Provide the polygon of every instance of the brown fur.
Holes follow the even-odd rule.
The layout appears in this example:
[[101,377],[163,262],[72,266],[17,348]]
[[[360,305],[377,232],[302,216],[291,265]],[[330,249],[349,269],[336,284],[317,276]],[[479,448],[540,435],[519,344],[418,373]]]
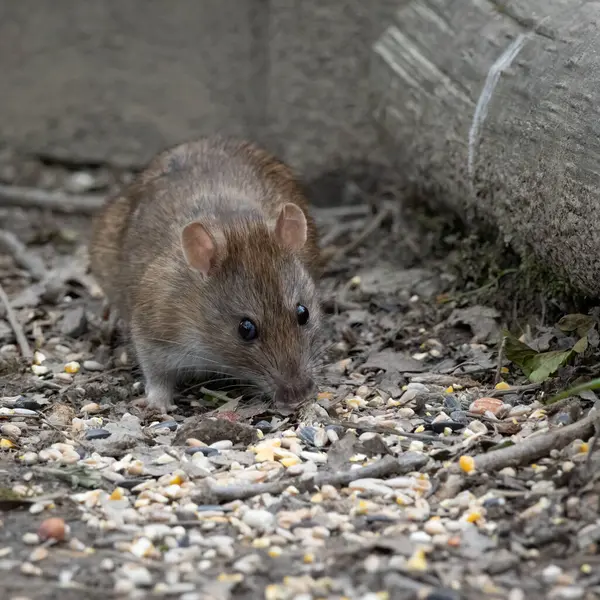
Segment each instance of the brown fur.
[[[173,147],[157,156],[131,185],[109,200],[95,220],[90,249],[92,271],[112,304],[128,324],[149,387],[170,389],[173,378],[206,358],[232,377],[248,380],[254,388],[275,395],[284,388],[293,397],[302,396],[307,373],[312,374],[315,361],[314,346],[319,327],[319,308],[314,281],[319,275],[319,252],[316,227],[308,211],[308,204],[289,167],[251,143],[221,138],[208,138]],[[215,275],[205,279],[189,268],[181,249],[181,230],[194,219],[221,235]],[[307,219],[307,242],[297,254],[279,244],[272,230],[284,204],[292,202],[301,208]],[[244,317],[252,318],[259,324],[259,343],[242,343],[236,331],[240,319]],[[311,316],[307,325],[299,328],[295,315],[296,302],[307,305]],[[210,370],[205,362],[202,371]]]

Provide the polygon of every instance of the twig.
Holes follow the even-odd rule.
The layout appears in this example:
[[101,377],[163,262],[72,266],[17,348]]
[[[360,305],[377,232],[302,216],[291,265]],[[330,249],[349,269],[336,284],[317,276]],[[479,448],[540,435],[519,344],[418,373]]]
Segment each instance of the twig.
[[329,260],[329,262],[336,262],[359,247],[369,236],[375,232],[392,213],[391,209],[386,206],[381,209],[367,224],[363,230],[349,243],[345,246],[339,249]]
[[35,280],[42,280],[46,273],[46,269],[43,261],[36,256],[29,252],[25,245],[11,232],[4,230],[0,230],[0,247],[13,258],[17,265],[22,267],[28,271]]
[[0,285],[0,300],[5,306],[7,319],[14,333],[15,337],[23,358],[30,360],[33,358],[33,353],[25,335],[22,327],[18,321],[8,298],[1,284]]
[[373,464],[343,472],[327,473],[319,473],[310,478],[302,477],[274,482],[243,485],[212,485],[207,481],[207,488],[199,495],[203,502],[214,503],[225,503],[236,500],[241,500],[266,493],[275,495],[281,493],[290,486],[295,486],[301,493],[325,485],[330,485],[338,487],[347,485],[353,481],[364,478],[382,478],[387,476],[405,474],[423,467],[429,459],[421,453],[406,452],[399,459],[388,455]]
[[208,395],[215,399],[224,401],[225,402],[229,402],[235,400],[223,393],[216,391],[211,390],[205,387],[201,386],[199,389],[201,393]]
[[475,466],[477,470],[487,472],[499,470],[506,467],[515,467],[525,464],[529,464],[535,460],[547,455],[554,449],[559,450],[576,440],[589,438],[593,434],[595,425],[600,419],[600,413],[595,412],[578,422],[561,428],[554,428],[547,433],[537,436],[527,438],[517,444],[479,455],[475,457]]
[[371,210],[369,204],[362,204],[358,205],[354,205],[331,207],[326,208],[322,207],[313,207],[311,211],[318,222],[323,222],[328,220],[332,220],[337,222],[341,219],[349,217],[352,218],[367,216]]
[[497,384],[502,378],[501,374],[502,368],[502,364],[506,342],[507,337],[503,336],[499,346],[497,362],[497,366],[494,378],[494,384]]
[[57,191],[48,191],[32,188],[2,185],[0,183],[0,199],[4,206],[13,206],[25,208],[35,208],[46,209],[64,213],[94,214],[104,205],[105,196],[97,194],[72,195]]
[[488,396],[493,398],[507,395],[512,394],[518,394],[530,391],[534,391],[539,389],[541,384],[533,383],[531,384],[526,384],[518,386],[513,386],[508,389],[495,389],[489,392]]

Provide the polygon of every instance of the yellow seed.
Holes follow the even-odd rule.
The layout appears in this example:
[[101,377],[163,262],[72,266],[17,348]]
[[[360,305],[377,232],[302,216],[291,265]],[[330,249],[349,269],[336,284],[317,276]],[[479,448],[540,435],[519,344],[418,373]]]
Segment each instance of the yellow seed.
[[267,548],[270,544],[270,539],[265,537],[260,537],[262,538],[256,538],[252,543],[253,547],[257,548],[258,549],[263,549]]
[[181,478],[181,474],[177,473],[172,477],[170,481],[169,480],[170,485],[180,485],[184,481],[182,477]]
[[34,354],[33,360],[34,364],[39,365],[41,365],[46,359],[45,355],[38,351],[35,351]]
[[507,374],[509,373],[509,369],[506,367],[502,367],[500,370],[502,374]]
[[305,553],[303,557],[303,562],[306,564],[310,564],[314,562],[315,558],[313,554],[311,553]]
[[466,521],[470,523],[473,523],[481,519],[482,515],[478,512],[471,512],[473,513],[469,513],[466,517]]
[[368,505],[367,501],[363,500],[359,500],[359,501],[356,508],[356,513],[359,514],[366,514],[368,511]]
[[579,450],[580,453],[588,453],[589,449],[589,444],[585,442],[580,445]]
[[425,431],[425,427],[423,425],[419,425],[415,430],[415,433],[423,433],[421,432]]
[[280,463],[287,468],[298,464],[302,461],[297,457],[286,457],[279,460]]
[[3,439],[0,439],[0,448],[5,449],[10,449],[15,447],[15,444],[10,440],[5,438],[1,438]]
[[510,385],[505,382],[501,381],[495,385],[495,389],[500,390],[506,390],[510,389]]
[[389,600],[390,594],[389,596],[389,592],[385,591],[381,591],[376,593],[376,596],[378,600]]
[[284,597],[283,595],[282,586],[275,584],[271,584],[265,587],[265,600],[278,600]]
[[357,275],[351,278],[350,282],[353,286],[357,286],[360,285],[361,281],[361,280],[360,276]]
[[318,492],[311,497],[311,502],[314,503],[319,503],[323,502],[323,495],[319,492]]
[[422,548],[418,548],[409,559],[406,564],[408,571],[427,571],[427,563],[424,550]]
[[124,498],[123,493],[121,489],[117,487],[112,493],[109,498],[111,500],[120,500]]
[[329,400],[333,397],[333,393],[331,392],[319,392],[317,395],[317,399],[320,400]]
[[265,448],[259,450],[256,454],[256,461],[261,462],[274,461],[274,453],[272,448]]
[[72,361],[64,365],[64,371],[70,374],[75,374],[79,372],[80,368],[80,364],[76,361]]
[[220,573],[217,579],[222,582],[232,583],[236,583],[239,582],[243,580],[243,575],[238,573],[232,574],[224,573]]
[[258,439],[264,439],[264,432],[262,430],[258,429],[256,430]]
[[277,558],[277,557],[281,556],[282,552],[281,548],[277,546],[274,546],[270,548],[269,547],[268,554],[271,558]]
[[454,391],[454,387],[451,385],[445,389],[445,392],[449,394],[453,393]]
[[472,472],[475,468],[475,461],[473,457],[464,455],[459,458],[459,465],[461,469],[467,473]]
[[580,568],[582,573],[586,574],[590,574],[592,571],[592,566],[586,563],[584,564],[582,564]]

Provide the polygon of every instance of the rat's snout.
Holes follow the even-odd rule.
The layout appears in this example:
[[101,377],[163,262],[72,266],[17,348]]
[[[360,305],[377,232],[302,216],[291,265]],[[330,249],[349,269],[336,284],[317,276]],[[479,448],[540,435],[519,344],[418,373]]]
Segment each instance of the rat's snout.
[[277,408],[290,411],[296,408],[307,400],[316,390],[316,383],[310,376],[297,381],[282,383],[277,389],[274,396],[274,402]]

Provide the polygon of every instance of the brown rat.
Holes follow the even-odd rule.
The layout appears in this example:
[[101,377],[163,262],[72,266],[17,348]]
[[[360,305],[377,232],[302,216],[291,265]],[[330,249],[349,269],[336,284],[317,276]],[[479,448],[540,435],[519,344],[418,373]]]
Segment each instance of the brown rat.
[[270,395],[279,409],[292,410],[313,393],[321,310],[315,283],[319,273],[319,252],[316,227],[309,214],[307,202],[289,167],[252,143],[215,137],[178,145],[156,156],[132,184],[108,201],[95,220],[90,249],[92,271],[111,304],[127,324],[145,378],[147,406],[164,410],[171,406],[176,383],[187,375],[219,375],[246,383],[252,392]]

